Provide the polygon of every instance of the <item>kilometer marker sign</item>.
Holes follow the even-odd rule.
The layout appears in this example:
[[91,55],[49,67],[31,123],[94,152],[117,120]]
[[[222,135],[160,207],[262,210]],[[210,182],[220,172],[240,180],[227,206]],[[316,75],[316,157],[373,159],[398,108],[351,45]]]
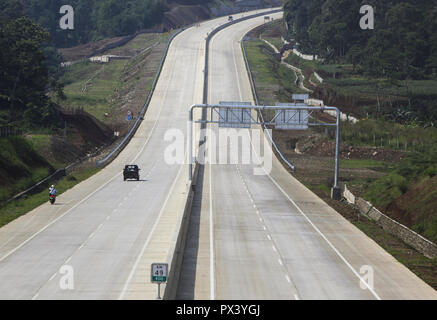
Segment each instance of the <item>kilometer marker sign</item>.
[[163,283],[167,282],[168,272],[168,264],[166,263],[153,263],[151,267],[151,282],[154,283]]

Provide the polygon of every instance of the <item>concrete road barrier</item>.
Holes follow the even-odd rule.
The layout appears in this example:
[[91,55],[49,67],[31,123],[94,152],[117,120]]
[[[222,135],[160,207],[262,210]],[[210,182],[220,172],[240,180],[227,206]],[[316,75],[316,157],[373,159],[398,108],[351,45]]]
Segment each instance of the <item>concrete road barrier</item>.
[[[176,297],[181,270],[189,223],[191,212],[198,176],[199,167],[200,165],[196,162],[194,169],[193,179],[189,185],[189,190],[187,194],[186,201],[179,224],[177,239],[171,249],[167,260],[169,263],[169,275],[167,284],[163,288],[163,298],[167,300],[175,299]],[[204,80],[203,102],[206,103],[208,96],[208,74],[209,52],[209,44],[214,35],[227,27],[236,23],[267,14],[275,13],[283,10],[277,9],[270,11],[247,16],[224,24],[211,31],[206,39],[205,65]],[[203,117],[207,116],[206,115],[205,111],[202,116]]]

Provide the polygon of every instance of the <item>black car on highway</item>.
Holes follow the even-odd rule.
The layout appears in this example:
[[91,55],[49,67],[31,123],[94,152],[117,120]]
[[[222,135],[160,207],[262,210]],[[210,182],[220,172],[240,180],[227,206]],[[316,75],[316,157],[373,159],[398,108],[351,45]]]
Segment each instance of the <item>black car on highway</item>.
[[124,181],[126,181],[128,179],[136,179],[138,182],[139,180],[139,170],[140,170],[137,165],[125,165],[123,172]]

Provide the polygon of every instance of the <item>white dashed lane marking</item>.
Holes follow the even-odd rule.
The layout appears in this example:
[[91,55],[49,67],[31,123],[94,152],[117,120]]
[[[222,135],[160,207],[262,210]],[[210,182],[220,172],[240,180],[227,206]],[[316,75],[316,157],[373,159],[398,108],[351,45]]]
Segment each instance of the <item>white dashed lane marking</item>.
[[[274,242],[271,236],[268,232],[266,225],[263,222],[263,220],[254,200],[254,199],[250,193],[247,185],[238,167],[239,166],[236,166],[237,170],[239,176],[242,181],[248,195],[248,196],[252,203],[256,213],[258,215],[258,219],[259,221],[262,225],[263,230],[267,232],[267,239],[272,242],[272,250],[279,255],[278,262],[281,267],[285,268],[285,273],[287,273],[288,272],[281,258],[281,256],[278,250],[274,244]],[[288,274],[284,274],[286,281],[291,284],[291,280]],[[296,300],[300,300],[298,295],[296,293],[294,296]]]

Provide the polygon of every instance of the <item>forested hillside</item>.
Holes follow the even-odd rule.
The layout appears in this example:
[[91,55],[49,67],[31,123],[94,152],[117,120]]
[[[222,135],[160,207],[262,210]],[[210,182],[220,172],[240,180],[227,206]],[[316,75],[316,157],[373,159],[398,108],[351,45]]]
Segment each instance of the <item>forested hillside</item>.
[[[437,241],[437,204],[435,193],[437,170],[437,147],[435,143],[437,136],[437,29],[437,0],[284,0],[285,18],[288,27],[287,36],[303,53],[316,54],[320,59],[316,61],[306,61],[290,54],[289,62],[304,69],[309,79],[314,71],[322,74],[324,81],[313,85],[314,96],[341,108],[343,112],[355,112],[361,120],[355,124],[342,123],[341,144],[356,147],[372,147],[375,152],[366,160],[373,161],[377,154],[385,151],[395,153],[403,150],[402,161],[394,162],[394,167],[377,180],[361,180],[354,186],[354,179],[343,178],[348,187],[355,187],[357,192],[391,217],[409,227],[433,241]],[[361,30],[360,21],[363,16],[360,12],[361,5],[371,5],[374,10],[374,29]],[[404,148],[399,147],[399,139],[404,139]]]
[[[102,0],[98,1],[80,0],[63,1],[61,0],[23,0],[26,13],[37,22],[49,31],[57,47],[69,47],[84,43],[98,39],[129,34],[141,29],[151,28],[161,21],[163,14],[166,9],[166,1],[156,0]],[[75,30],[63,30],[59,28],[59,20],[61,16],[58,11],[63,4],[69,4],[74,8],[75,18]]]
[[[51,93],[63,98],[62,85],[58,80],[63,72],[60,66],[62,59],[57,48],[72,47],[102,39],[132,34],[139,30],[152,28],[159,29],[164,17],[164,14],[176,6],[185,5],[214,5],[222,3],[222,0],[100,0],[96,1],[84,0],[1,0],[0,5],[0,93],[0,127],[9,127],[30,130],[37,128],[57,126],[56,107],[46,93]],[[74,10],[74,30],[62,30],[59,25],[61,17],[60,9],[63,4],[71,5]]]
[[[324,58],[329,62],[351,63],[360,71],[368,75],[379,77],[385,77],[399,80],[412,79],[424,79],[437,76],[437,0],[431,0],[304,0],[284,0],[287,23],[290,28],[290,37],[294,37],[303,51],[316,54]],[[360,7],[365,4],[373,6],[375,13],[375,30],[362,30],[359,25],[360,17]]]
[[[215,1],[213,0],[102,0],[97,1],[81,0],[72,0],[68,1],[58,0],[21,0],[25,6],[26,14],[44,27],[51,35],[55,43],[56,47],[70,47],[108,37],[113,37],[131,34],[139,30],[158,27],[162,20],[165,12],[169,10],[174,3],[183,5],[194,4],[200,4],[205,5]],[[75,20],[75,26],[74,30],[61,30],[59,27],[59,20],[61,16],[58,11],[63,4],[69,4],[74,8]]]
[[[48,92],[57,93],[62,98],[62,86],[58,81],[61,71],[60,66],[61,58],[56,48],[73,46],[104,38],[130,34],[142,29],[155,27],[161,23],[164,13],[173,2],[158,0],[101,0],[97,1],[81,0],[72,0],[67,2],[62,0],[1,0],[0,5],[0,90],[0,127],[12,127],[26,129],[56,126],[57,120],[55,106],[47,95]],[[62,16],[59,12],[61,5],[69,3],[74,9],[74,30],[62,30],[59,26],[59,21]],[[188,0],[178,0],[176,4],[189,4],[203,2]]]
[[42,27],[30,19],[24,16],[23,8],[18,1],[0,2],[0,122],[0,127],[10,127],[30,129],[36,127],[54,125],[56,121],[54,105],[48,97],[46,93],[53,90],[61,92],[61,87],[54,78],[56,66],[49,75],[49,69],[54,68],[51,64],[52,60],[46,58],[57,54],[55,50],[43,49],[43,44],[48,42],[51,36]]

